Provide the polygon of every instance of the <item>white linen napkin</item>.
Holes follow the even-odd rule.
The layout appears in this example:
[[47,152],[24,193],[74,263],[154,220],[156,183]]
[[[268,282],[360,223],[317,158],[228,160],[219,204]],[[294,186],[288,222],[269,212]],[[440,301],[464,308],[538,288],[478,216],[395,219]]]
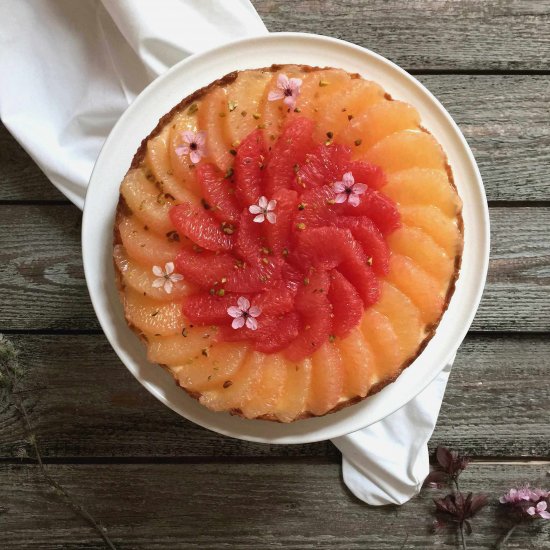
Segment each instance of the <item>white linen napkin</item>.
[[[144,87],[173,64],[188,56],[239,38],[268,33],[249,0],[18,0],[14,2],[0,0],[0,117],[3,123],[56,187],[78,207],[83,208],[86,187],[101,146],[121,114]],[[420,395],[395,413],[373,426],[334,440],[335,445],[343,452],[343,480],[357,497],[370,504],[402,504],[417,493],[428,471],[427,443],[435,425],[450,369],[450,363],[437,379]]]

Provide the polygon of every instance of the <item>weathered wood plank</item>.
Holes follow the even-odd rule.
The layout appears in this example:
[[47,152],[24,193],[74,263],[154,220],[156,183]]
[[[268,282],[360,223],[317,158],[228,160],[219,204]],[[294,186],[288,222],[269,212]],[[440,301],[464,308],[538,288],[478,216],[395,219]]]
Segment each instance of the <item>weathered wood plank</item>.
[[[550,167],[550,76],[492,75],[424,75],[418,77],[442,102],[457,121],[469,142],[480,166],[489,200],[549,200]],[[0,124],[0,200],[58,200],[62,198],[32,161]]]
[[345,0],[338,2],[323,0],[307,0],[296,2],[277,0],[253,0],[254,5],[270,31],[292,31],[316,33],[343,39],[373,50],[407,69],[460,70],[547,70],[550,59],[550,4],[546,1],[535,0],[518,2],[512,0],[484,2],[473,0],[429,0],[409,2],[378,0]]
[[0,121],[0,200],[60,200],[65,197],[55,188],[32,160]]
[[[51,329],[76,330],[99,328],[87,294],[81,261],[80,238],[80,213],[72,205],[20,205],[15,208],[4,204],[0,209],[0,286],[2,293],[0,304],[0,330],[13,329],[22,330]],[[481,308],[474,323],[474,329],[488,331],[550,331],[550,280],[547,275],[550,264],[550,207],[513,208],[509,207],[491,208],[493,250],[489,278]]]
[[[12,336],[22,353],[21,360],[30,369],[25,388],[36,389],[25,394],[25,401],[33,419],[44,456],[55,458],[118,457],[194,457],[231,456],[236,457],[299,456],[339,458],[335,448],[328,443],[292,446],[259,445],[219,436],[182,419],[155,399],[138,384],[120,362],[102,335],[48,336]],[[550,379],[548,375],[548,358],[550,354],[550,338],[519,335],[514,337],[470,335],[460,349],[451,377],[431,447],[444,444],[462,449],[470,455],[499,457],[516,456],[535,457],[550,456]],[[20,422],[10,408],[0,411],[0,458],[14,458],[26,447],[25,435]]]
[[550,76],[520,76],[424,75],[417,77],[443,104],[457,122],[471,147],[481,172],[489,201],[550,200],[550,91]]
[[[433,497],[444,493],[428,489],[402,507],[372,508],[357,500],[341,482],[339,464],[302,462],[286,464],[257,463],[235,464],[117,465],[49,465],[50,473],[65,486],[75,498],[84,501],[96,519],[103,523],[114,543],[122,550],[233,548],[256,550],[261,548],[375,550],[418,549],[458,549],[457,531],[445,530],[433,536],[427,529],[432,520]],[[96,534],[52,495],[38,477],[34,466],[1,465],[2,503],[10,509],[0,517],[2,546],[11,550],[49,549],[104,549]],[[513,485],[526,480],[546,484],[545,473],[550,464],[495,464],[473,463],[461,477],[463,490],[483,491],[490,497],[490,504],[473,520],[474,534],[468,538],[468,549],[490,550],[507,529],[498,512],[498,497]],[[531,528],[516,529],[508,548],[548,549],[548,526]]]

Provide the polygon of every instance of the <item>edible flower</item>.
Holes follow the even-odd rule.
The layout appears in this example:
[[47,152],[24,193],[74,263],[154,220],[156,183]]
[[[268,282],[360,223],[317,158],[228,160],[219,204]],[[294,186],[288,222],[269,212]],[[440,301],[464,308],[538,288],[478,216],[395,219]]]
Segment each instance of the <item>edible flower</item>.
[[190,159],[193,164],[197,164],[206,153],[206,149],[205,145],[206,141],[206,132],[202,131],[197,132],[185,131],[180,133],[184,143],[175,148],[175,152],[179,156],[189,155]]
[[302,84],[302,80],[298,78],[289,78],[284,74],[279,74],[277,81],[277,89],[269,92],[268,97],[268,101],[273,101],[283,99],[283,103],[291,109],[295,107],[297,98],[300,92],[300,88]]
[[343,203],[347,201],[351,205],[355,207],[358,206],[361,200],[359,196],[366,192],[367,186],[362,183],[355,183],[354,177],[352,172],[346,172],[343,176],[341,181],[333,182],[333,189],[336,194],[335,201],[337,203]]
[[158,288],[163,287],[164,291],[168,294],[172,293],[173,288],[173,284],[179,281],[183,280],[183,276],[174,272],[175,267],[173,262],[169,262],[165,264],[164,270],[159,266],[153,266],[152,270],[155,276],[159,277],[153,281],[152,285],[154,288]]
[[233,317],[232,326],[233,329],[239,329],[246,325],[246,327],[252,330],[256,330],[258,327],[258,323],[256,319],[262,312],[261,308],[255,306],[251,306],[250,302],[246,297],[240,296],[237,301],[237,306],[232,306],[227,309],[228,316]]
[[258,205],[251,205],[249,208],[249,212],[255,215],[253,221],[257,223],[263,223],[266,218],[269,223],[274,224],[276,223],[276,215],[274,212],[277,202],[276,200],[272,200],[268,201],[267,197],[261,196],[258,201]]

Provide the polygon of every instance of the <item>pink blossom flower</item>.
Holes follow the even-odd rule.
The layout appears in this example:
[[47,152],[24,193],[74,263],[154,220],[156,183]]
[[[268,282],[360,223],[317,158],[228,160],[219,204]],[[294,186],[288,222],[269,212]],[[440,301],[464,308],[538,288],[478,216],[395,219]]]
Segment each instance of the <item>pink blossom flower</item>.
[[189,155],[190,159],[193,164],[197,164],[206,153],[206,149],[205,145],[206,141],[206,132],[202,131],[197,132],[185,131],[180,134],[184,143],[176,147],[175,152],[179,156]]
[[255,306],[251,306],[250,301],[242,296],[237,299],[237,306],[232,306],[227,309],[227,312],[229,316],[233,317],[232,326],[233,329],[238,329],[242,327],[246,324],[246,327],[252,330],[256,330],[258,327],[258,323],[256,319],[262,312],[261,308]]
[[249,207],[249,211],[251,214],[255,214],[253,221],[257,223],[262,223],[266,218],[270,224],[276,224],[276,215],[274,212],[277,202],[276,200],[268,200],[265,196],[261,196],[259,200],[257,205],[252,205]]
[[336,194],[335,201],[337,203],[343,203],[347,201],[354,207],[358,206],[361,200],[360,195],[364,194],[367,188],[366,184],[360,183],[355,183],[355,181],[352,172],[346,172],[343,176],[341,181],[333,183],[333,189]]
[[546,501],[542,500],[534,506],[529,507],[526,511],[530,516],[534,517],[538,516],[544,519],[550,519],[550,514],[547,510],[548,505]]
[[549,496],[549,492],[542,489],[531,489],[528,484],[517,488],[512,488],[504,495],[499,498],[499,502],[503,504],[508,503],[516,503],[524,501],[530,501],[537,502],[541,498],[546,498]]
[[154,288],[158,288],[163,287],[164,291],[168,294],[172,292],[174,283],[183,280],[183,276],[174,272],[175,267],[173,262],[169,262],[165,264],[164,270],[159,266],[153,266],[152,271],[158,278],[153,281],[152,285]]
[[298,78],[289,78],[284,74],[279,74],[277,81],[277,89],[269,92],[268,97],[268,101],[273,101],[283,99],[283,103],[290,108],[294,108],[296,103],[297,98],[300,92],[300,88],[302,84],[302,80]]

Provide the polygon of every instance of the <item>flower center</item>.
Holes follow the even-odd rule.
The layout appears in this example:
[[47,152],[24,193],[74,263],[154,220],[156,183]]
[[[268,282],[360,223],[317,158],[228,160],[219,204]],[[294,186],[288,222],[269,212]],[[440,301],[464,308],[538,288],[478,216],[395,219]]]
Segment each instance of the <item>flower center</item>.
[[196,142],[192,142],[191,144],[190,142],[190,146],[189,144],[191,150],[193,151],[197,150],[198,146]]
[[352,193],[352,187],[348,187],[345,189],[345,193],[349,195]]
[[284,92],[284,96],[292,96],[292,89],[288,87],[289,88],[285,88],[283,94]]

